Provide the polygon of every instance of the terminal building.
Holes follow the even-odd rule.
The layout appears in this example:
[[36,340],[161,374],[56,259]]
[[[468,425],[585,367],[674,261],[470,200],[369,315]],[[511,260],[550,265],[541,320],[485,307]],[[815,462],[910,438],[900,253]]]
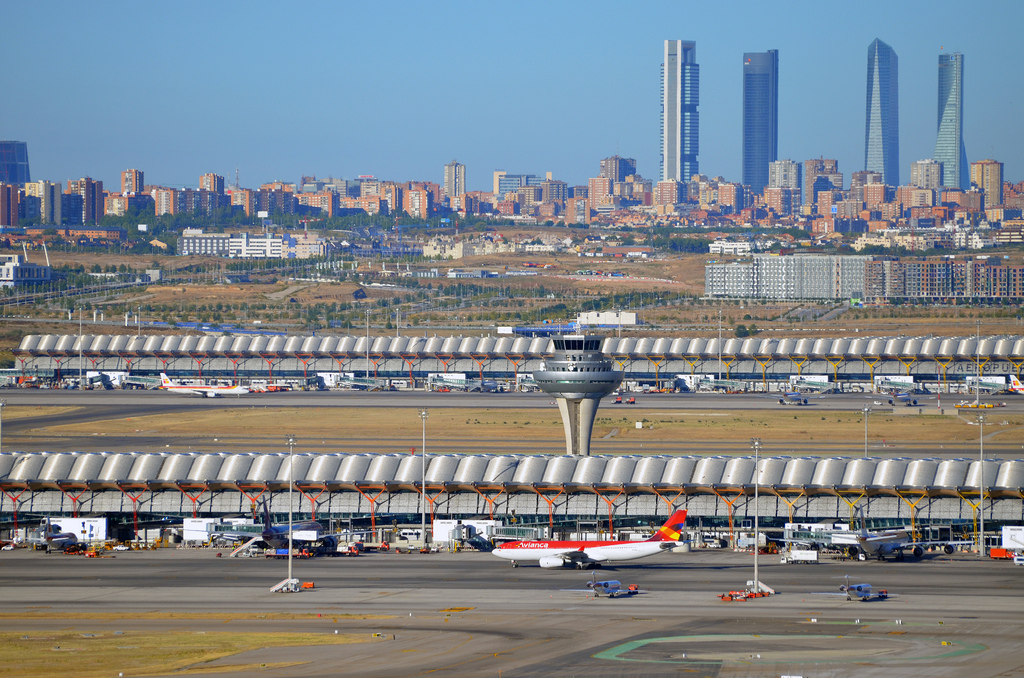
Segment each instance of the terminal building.
[[[430,373],[467,373],[482,379],[518,381],[519,377],[542,371],[541,365],[556,355],[551,337],[377,336],[183,335],[74,335],[26,335],[14,352],[16,367],[5,374],[58,378],[83,370],[126,371],[133,375],[156,376],[162,371],[173,377],[225,377],[245,379],[283,377],[310,378],[324,372],[351,373],[376,379],[391,378],[425,384]],[[969,376],[1020,375],[1024,364],[1024,336],[950,337],[743,338],[631,337],[603,337],[600,351],[625,381],[648,383],[656,387],[671,386],[677,375],[708,375],[741,383],[746,390],[775,390],[792,376],[821,375],[835,388],[869,391],[878,376],[899,376],[946,391],[965,386]]]
[[691,525],[738,527],[757,515],[767,524],[850,520],[860,510],[868,519],[920,524],[973,524],[981,506],[990,531],[1002,523],[1024,523],[1024,459],[936,459],[761,456],[755,471],[755,456],[649,455],[593,456],[510,454],[445,454],[428,457],[424,487],[421,483],[421,458],[406,454],[294,454],[295,493],[289,493],[289,453],[199,453],[75,452],[29,453],[5,452],[0,455],[0,520],[17,525],[42,515],[108,515],[128,523],[168,516],[197,517],[261,514],[264,503],[277,516],[290,510],[300,516],[318,519],[361,519],[374,527],[397,516],[418,516],[421,489],[428,498],[431,519],[489,516],[492,520],[516,517],[518,523],[551,526],[602,515],[621,526],[662,520],[678,508],[688,509]]

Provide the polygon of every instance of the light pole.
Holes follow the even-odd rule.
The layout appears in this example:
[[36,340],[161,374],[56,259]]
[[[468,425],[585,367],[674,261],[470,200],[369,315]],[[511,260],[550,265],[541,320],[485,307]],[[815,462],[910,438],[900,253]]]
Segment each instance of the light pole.
[[865,432],[864,435],[864,458],[866,459],[868,456],[868,416],[871,412],[871,408],[866,406],[863,408]]
[[2,453],[2,420],[3,410],[6,405],[6,401],[0,398],[0,453]]
[[759,521],[758,517],[759,485],[759,452],[761,445],[761,439],[755,437],[750,440],[755,456],[754,479],[755,490],[754,501],[754,593],[760,593],[759,575],[758,568],[759,542]]
[[79,342],[78,359],[79,375],[78,388],[80,392],[84,387],[82,376],[83,365],[82,352],[83,331],[82,322],[82,307],[78,306],[79,324]]
[[292,435],[288,435],[287,442],[289,449],[289,470],[288,477],[289,481],[288,504],[288,571],[287,575],[288,581],[287,591],[292,589],[292,562],[293,540],[293,520],[292,505],[294,480],[293,471],[293,450],[296,438]]
[[427,539],[425,513],[426,504],[425,495],[425,459],[426,455],[425,438],[425,424],[429,414],[427,408],[420,408],[419,415],[421,419],[422,427],[421,466],[421,495],[420,499],[421,519],[421,541],[425,546],[427,543]]
[[979,457],[980,461],[979,476],[979,557],[985,557],[984,531],[984,495],[985,491],[984,466],[984,424],[986,418],[984,414],[980,414],[978,418],[979,426]]
[[365,311],[366,317],[366,343],[365,347],[366,353],[366,379],[369,380],[369,350],[370,346],[369,341],[369,324],[370,310],[368,307]]

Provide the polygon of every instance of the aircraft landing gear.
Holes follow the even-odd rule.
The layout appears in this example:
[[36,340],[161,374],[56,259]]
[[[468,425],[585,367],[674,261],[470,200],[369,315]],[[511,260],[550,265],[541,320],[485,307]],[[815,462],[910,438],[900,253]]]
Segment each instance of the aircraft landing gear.
[[518,562],[513,560],[512,562],[511,560],[511,567],[513,568],[517,568],[519,567],[519,563]]

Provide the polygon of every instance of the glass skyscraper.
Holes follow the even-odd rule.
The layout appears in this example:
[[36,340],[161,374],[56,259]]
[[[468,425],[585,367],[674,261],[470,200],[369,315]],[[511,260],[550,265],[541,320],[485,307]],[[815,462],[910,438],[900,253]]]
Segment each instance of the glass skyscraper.
[[882,174],[883,183],[890,186],[899,186],[899,130],[898,107],[898,58],[893,48],[876,38],[868,48],[866,106],[865,151],[865,170]]
[[770,163],[778,159],[778,50],[770,50],[763,53],[744,53],[743,58],[743,98],[742,183],[749,186],[753,193],[760,194],[768,183]]
[[698,158],[699,146],[699,66],[696,62],[696,52],[695,41],[666,40],[664,44],[664,60],[662,66],[661,175],[663,181],[688,182],[693,174],[699,174]]
[[932,159],[942,163],[942,186],[968,190],[970,186],[969,171],[962,133],[963,115],[963,73],[964,58],[961,53],[939,54],[938,67],[938,80],[937,137]]
[[31,182],[27,149],[27,142],[0,140],[0,183],[20,185]]

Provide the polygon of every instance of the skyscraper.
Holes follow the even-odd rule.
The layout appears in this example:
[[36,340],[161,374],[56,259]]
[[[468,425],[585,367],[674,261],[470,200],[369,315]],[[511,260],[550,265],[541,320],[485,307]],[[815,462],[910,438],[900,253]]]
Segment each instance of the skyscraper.
[[699,147],[699,66],[696,62],[696,52],[695,41],[666,40],[664,44],[664,59],[662,66],[661,181],[688,181],[692,175],[699,173],[698,159]]
[[632,158],[624,158],[617,155],[611,157],[602,159],[600,162],[599,176],[609,178],[613,183],[625,181],[627,176],[636,175],[636,160]]
[[19,185],[31,182],[27,149],[27,142],[1,140],[0,145],[0,183]]
[[963,115],[963,96],[964,58],[961,53],[939,54],[938,69],[937,137],[932,159],[942,163],[942,186],[968,190],[970,186],[966,153],[962,135]]
[[444,166],[443,186],[445,194],[449,199],[458,197],[466,193],[465,174],[465,166],[454,160]]
[[778,159],[778,50],[769,50],[763,53],[744,53],[743,58],[743,100],[742,183],[751,187],[753,194],[761,194],[768,182],[769,163]]
[[865,148],[865,171],[881,172],[883,183],[892,186],[899,186],[899,133],[898,110],[898,58],[892,47],[876,38],[868,47],[867,73]]

